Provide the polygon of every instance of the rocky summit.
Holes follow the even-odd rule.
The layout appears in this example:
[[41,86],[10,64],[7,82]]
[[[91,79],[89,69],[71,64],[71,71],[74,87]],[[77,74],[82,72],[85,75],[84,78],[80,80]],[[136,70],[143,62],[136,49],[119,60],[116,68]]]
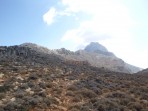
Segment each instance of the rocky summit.
[[[29,45],[23,45],[7,47],[3,46],[0,47],[0,111],[148,111],[148,74],[145,70],[145,74],[138,73],[134,74],[130,74],[112,71],[106,68],[101,68],[92,66],[88,61],[82,61],[66,59],[62,55],[81,55],[81,51],[75,52],[71,52],[64,49],[56,50],[51,50],[47,51],[46,49],[34,44]],[[87,52],[84,53],[87,54]]]
[[108,52],[108,50],[102,45],[96,42],[91,42],[90,44],[86,46],[84,50],[90,52],[100,51],[104,52]]

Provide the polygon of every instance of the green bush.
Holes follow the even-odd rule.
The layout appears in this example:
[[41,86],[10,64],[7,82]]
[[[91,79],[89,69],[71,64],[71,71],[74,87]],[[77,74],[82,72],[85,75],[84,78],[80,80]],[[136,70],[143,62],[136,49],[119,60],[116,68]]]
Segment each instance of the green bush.
[[85,98],[89,98],[89,99],[97,97],[97,94],[91,90],[85,89],[79,91],[75,94],[80,94]]

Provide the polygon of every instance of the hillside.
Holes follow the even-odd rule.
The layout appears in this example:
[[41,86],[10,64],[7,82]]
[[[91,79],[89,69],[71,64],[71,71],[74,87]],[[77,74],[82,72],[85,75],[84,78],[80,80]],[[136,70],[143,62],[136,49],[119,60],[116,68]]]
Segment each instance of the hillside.
[[98,43],[93,42],[91,43],[87,46],[86,47],[84,50],[79,50],[75,52],[72,52],[68,50],[64,49],[62,54],[61,50],[59,53],[59,50],[56,50],[56,54],[57,54],[61,56],[66,59],[70,60],[81,61],[85,61],[89,62],[92,66],[101,68],[103,67],[112,71],[128,73],[135,73],[141,70],[140,68],[136,67],[124,62],[123,60],[115,56],[113,53],[108,51],[105,47]]
[[148,76],[148,68],[146,69],[145,69],[141,71],[140,71],[137,73],[136,74]]
[[82,61],[86,61],[92,65],[92,66],[101,68],[103,67],[109,70],[118,72],[129,73],[135,73],[141,70],[140,68],[136,67],[124,62],[123,60],[117,57],[111,52],[108,51],[105,47],[100,44],[96,42],[91,42],[90,44],[86,46],[84,50],[79,50],[75,52],[73,52],[64,48],[54,50],[50,50],[44,47],[36,45],[37,44],[27,43],[21,45],[19,46],[28,47],[34,50],[45,53],[50,54],[54,54],[62,57],[67,60]]
[[138,75],[136,74],[134,75],[110,71],[104,68],[92,67],[88,62],[84,61],[78,61],[66,60],[60,56],[52,53],[50,54],[44,53],[27,47],[19,46],[14,46],[10,47],[0,47],[0,111],[148,111],[148,76]]

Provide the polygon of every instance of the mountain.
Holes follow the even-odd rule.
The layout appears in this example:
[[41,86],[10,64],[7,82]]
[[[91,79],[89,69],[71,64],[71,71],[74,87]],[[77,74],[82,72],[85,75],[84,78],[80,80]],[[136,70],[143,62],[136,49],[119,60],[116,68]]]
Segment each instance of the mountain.
[[[47,56],[50,55],[57,56],[55,57],[62,58],[64,60],[83,61],[81,62],[85,61],[89,63],[91,65],[95,67],[104,68],[112,71],[128,73],[135,73],[141,70],[140,68],[130,65],[126,63],[121,59],[116,57],[113,53],[108,51],[105,47],[98,43],[94,42],[93,42],[86,46],[84,50],[79,50],[75,52],[68,50],[64,48],[51,50],[45,47],[40,46],[36,44],[30,43],[25,43],[18,46],[12,46],[7,48],[5,47],[1,47],[1,50],[6,50],[4,49],[10,50],[7,56],[15,52],[11,51],[16,48],[18,50],[17,53],[18,54],[24,53],[25,52],[27,54],[26,50],[30,51],[31,50],[33,52],[37,52],[41,55],[43,54]],[[16,57],[11,56],[14,58]]]
[[65,49],[51,50],[45,49],[40,46],[34,44],[30,44],[25,45],[5,47],[5,46],[0,47],[0,111],[148,111],[148,76],[146,76],[135,74],[127,74],[119,72],[115,72],[108,70],[104,68],[93,67],[89,62],[83,61],[74,61],[66,59],[60,55],[71,56],[76,55],[81,57],[88,53],[87,57],[104,55],[96,53],[90,53],[83,50],[82,51],[72,52]]
[[135,73],[141,70],[141,69],[132,65],[130,65],[126,63],[121,59],[117,57],[111,52],[108,51],[105,47],[98,43],[94,42],[91,43],[87,46],[86,46],[84,50],[79,50],[75,52],[70,51],[65,49],[60,49],[60,52],[59,49],[54,52],[55,53],[58,55],[62,56],[64,58],[69,60],[80,61],[86,61],[92,65],[93,66],[101,68],[101,67],[114,71],[118,72],[131,73]]
[[107,52],[109,51],[105,48],[105,47],[100,44],[96,42],[92,42],[87,46],[86,46],[84,50],[88,52],[94,52],[98,50],[98,51]]
[[[137,67],[124,62],[124,61],[116,57],[113,53],[108,51],[107,48],[106,48],[102,45],[96,42],[92,42],[87,46],[86,46],[84,50],[88,52],[95,53],[97,53],[103,55],[102,59],[104,60],[100,61],[103,63],[103,61],[106,61],[107,65],[106,63],[104,66],[102,65],[104,67],[110,68],[108,69],[113,69],[115,71],[124,72],[131,73],[135,73],[141,70],[142,69]],[[108,65],[107,64],[109,64],[114,66],[112,67],[107,67]]]
[[96,42],[92,42],[87,46],[85,47],[84,51],[92,53],[96,53],[101,54],[108,56],[114,56],[114,54],[108,51],[107,48],[106,48],[102,45]]
[[140,68],[130,65],[126,63],[121,59],[116,57],[113,53],[108,51],[104,46],[96,42],[91,42],[90,44],[86,46],[84,50],[79,50],[74,52],[66,49],[65,48],[50,50],[47,48],[31,43],[25,43],[20,45],[20,47],[27,47],[33,50],[37,51],[41,53],[52,54],[54,54],[63,58],[67,60],[80,61],[86,61],[92,65],[93,66],[97,67],[102,68],[102,67],[110,70],[118,72],[131,73],[135,73],[141,70]]

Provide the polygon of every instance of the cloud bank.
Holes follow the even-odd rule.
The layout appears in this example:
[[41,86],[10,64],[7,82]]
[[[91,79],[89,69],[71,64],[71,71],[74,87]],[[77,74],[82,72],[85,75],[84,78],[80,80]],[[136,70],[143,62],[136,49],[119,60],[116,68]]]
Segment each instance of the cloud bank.
[[107,0],[59,0],[60,4],[63,8],[62,10],[58,10],[58,6],[57,8],[54,7],[50,8],[48,12],[44,14],[43,19],[48,25],[51,25],[55,20],[59,16],[71,16],[75,15],[75,17],[79,17],[79,13],[81,13],[86,14],[90,16],[90,20],[87,19],[80,22],[78,27],[71,29],[67,30],[61,39],[62,43],[64,44],[71,43],[71,46],[68,47],[72,50],[76,50],[80,45],[85,45],[92,41],[97,41],[101,43],[106,46],[110,50],[119,50],[116,47],[120,48],[122,50],[126,47],[122,47],[125,45],[130,47],[131,45],[131,35],[129,31],[130,28],[132,27],[133,23],[129,15],[128,9],[118,0],[111,0],[113,1]]
[[122,43],[125,42],[130,41],[130,36],[129,30],[132,25],[133,24],[126,7],[116,0],[111,0],[113,1],[107,0],[80,0],[82,1],[76,0],[61,0],[62,4],[67,8],[65,10],[69,13],[75,13],[82,12],[90,15],[92,19],[88,20],[83,20],[85,21],[81,22],[78,28],[68,30],[62,38],[61,40],[64,42],[68,42],[73,41],[76,45],[86,44],[91,41],[98,41],[108,46],[109,45],[108,41],[110,41],[111,44],[113,40],[113,43],[122,42]]
[[[72,29],[68,29],[61,38],[61,42],[63,43],[63,46],[71,50],[76,50],[81,47],[81,48],[86,45],[90,42],[93,41],[98,42],[102,44],[108,48],[109,50],[114,52],[118,57],[122,58],[126,61],[135,64],[141,64],[143,63],[139,61],[135,62],[135,59],[138,59],[143,57],[144,56],[138,54],[138,51],[135,50],[133,45],[133,41],[134,37],[130,31],[135,25],[136,24],[132,18],[130,17],[129,10],[121,1],[122,0],[59,0],[60,6],[64,8],[61,10],[59,10],[58,7],[53,7],[46,13],[45,13],[43,17],[45,22],[49,25],[53,24],[55,20],[55,19],[59,19],[59,16],[69,17],[72,16],[76,18],[79,18],[80,13],[82,13],[87,15],[91,18],[87,19],[87,18],[81,21],[78,20],[80,19],[75,19],[79,22],[79,26]],[[142,53],[148,54],[146,50]],[[142,60],[143,62],[146,60]],[[135,57],[132,56],[135,55]]]

